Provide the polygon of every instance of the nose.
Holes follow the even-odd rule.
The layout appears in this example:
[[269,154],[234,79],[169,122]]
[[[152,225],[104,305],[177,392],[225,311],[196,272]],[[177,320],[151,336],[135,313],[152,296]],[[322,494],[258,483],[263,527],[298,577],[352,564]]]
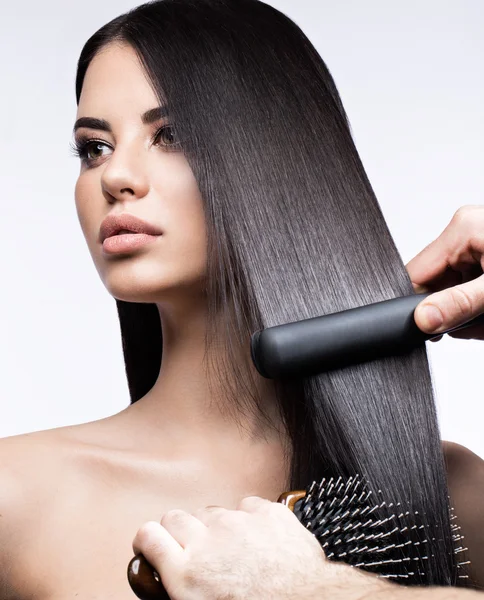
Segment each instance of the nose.
[[101,183],[104,195],[110,203],[127,198],[141,198],[147,195],[149,190],[149,179],[146,167],[148,162],[144,156],[142,149],[130,148],[120,148],[119,145],[112,155],[104,169],[101,178]]

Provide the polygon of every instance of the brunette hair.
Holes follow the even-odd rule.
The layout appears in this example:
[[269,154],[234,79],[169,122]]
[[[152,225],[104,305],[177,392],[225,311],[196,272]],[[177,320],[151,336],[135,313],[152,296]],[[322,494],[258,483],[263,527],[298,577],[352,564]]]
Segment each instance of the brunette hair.
[[[208,232],[207,297],[210,328],[207,338],[207,352],[221,322],[228,360],[219,370],[234,406],[240,407],[248,399],[262,411],[261,399],[254,393],[255,367],[240,360],[238,349],[241,344],[249,348],[250,334],[259,329],[414,293],[413,288],[356,150],[345,111],[330,72],[308,38],[294,22],[278,10],[258,0],[161,0],[148,2],[110,21],[88,40],[81,52],[76,79],[76,94],[78,103],[86,71],[93,57],[110,42],[123,42],[134,48],[160,99],[167,106],[204,201]],[[408,503],[423,516],[428,544],[425,576],[414,582],[427,585],[459,585],[450,524],[447,482],[427,354],[424,345],[406,355],[391,357],[297,380],[274,381],[279,405],[291,441],[289,489],[300,489],[323,476],[360,473],[395,502]],[[131,403],[136,402],[152,388],[159,374],[162,357],[162,330],[156,305],[117,301]]]

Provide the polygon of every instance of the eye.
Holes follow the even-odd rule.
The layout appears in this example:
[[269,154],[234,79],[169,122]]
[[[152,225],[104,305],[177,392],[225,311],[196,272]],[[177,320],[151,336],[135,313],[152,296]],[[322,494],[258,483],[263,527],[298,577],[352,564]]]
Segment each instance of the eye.
[[81,136],[70,145],[73,155],[79,157],[81,161],[89,166],[103,156],[103,150],[113,150],[110,146],[104,142],[83,136]]
[[181,143],[177,140],[176,131],[173,125],[165,125],[158,129],[154,137],[154,143],[161,139],[161,145],[164,147],[171,147],[169,148],[178,147]]
[[92,161],[102,157],[103,155],[103,149],[107,149],[110,150],[110,148],[103,143],[98,141],[92,141],[94,142],[87,143],[84,148],[84,155],[87,160]]

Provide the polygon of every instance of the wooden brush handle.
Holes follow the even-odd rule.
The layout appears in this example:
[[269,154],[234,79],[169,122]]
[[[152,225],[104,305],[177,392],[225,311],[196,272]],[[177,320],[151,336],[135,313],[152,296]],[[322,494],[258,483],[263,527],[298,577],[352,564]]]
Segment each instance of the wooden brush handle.
[[306,491],[302,490],[293,491],[285,492],[280,495],[277,502],[286,505],[293,513],[295,505],[298,501],[306,496]]
[[129,583],[136,596],[142,600],[170,600],[170,597],[166,591],[157,572],[153,568],[143,555],[139,553],[132,558],[128,565],[127,574]]
[[[163,585],[160,577],[143,555],[139,553],[132,558],[128,565],[127,572],[128,580],[131,587],[136,596],[141,600],[171,600]],[[302,490],[285,492],[279,497],[278,502],[285,505],[293,512],[296,502],[307,494]]]

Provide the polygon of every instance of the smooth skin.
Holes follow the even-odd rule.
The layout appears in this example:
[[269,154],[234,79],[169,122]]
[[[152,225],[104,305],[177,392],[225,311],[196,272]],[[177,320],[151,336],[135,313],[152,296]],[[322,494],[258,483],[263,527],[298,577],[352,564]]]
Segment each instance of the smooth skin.
[[[203,205],[195,179],[183,154],[172,147],[167,118],[144,124],[140,115],[160,105],[134,51],[127,45],[111,44],[96,56],[88,68],[76,116],[108,120],[111,132],[81,126],[75,136],[91,138],[88,155],[83,158],[75,191],[76,209],[90,255],[105,287],[115,299],[156,304],[163,322],[163,365],[154,386],[141,400],[112,416],[92,422],[0,439],[0,597],[4,600],[70,600],[134,600],[125,570],[133,554],[133,537],[144,523],[158,523],[158,531],[170,532],[159,524],[173,522],[172,509],[191,515],[210,505],[219,505],[234,513],[245,497],[263,498],[272,507],[282,490],[287,490],[289,472],[283,456],[289,445],[278,416],[270,382],[261,377],[257,381],[271,426],[256,417],[255,411],[236,416],[224,400],[223,390],[209,388],[202,362],[207,315],[202,290],[206,262]],[[98,239],[99,227],[107,214],[131,213],[160,227],[164,234],[153,243],[129,255],[105,257]],[[483,480],[480,459],[460,446],[445,444],[452,493],[457,512],[469,530],[482,526],[473,495]],[[313,569],[309,560],[296,573],[286,561],[282,566],[288,591]],[[308,532],[279,506],[278,517],[292,520],[292,535]],[[267,553],[269,564],[262,578],[264,583],[275,582],[269,571],[275,566],[273,553]],[[476,562],[484,552],[477,539],[471,549]],[[169,583],[173,589],[185,584],[186,571],[176,571],[181,580]],[[224,589],[210,591],[212,599],[224,597]],[[231,569],[227,545],[226,567],[236,576],[238,568]],[[243,523],[251,540],[250,522]],[[253,552],[249,544],[235,547]],[[205,598],[199,588],[192,597]],[[271,532],[259,544],[270,543]],[[311,545],[306,535],[307,553]],[[196,588],[196,575],[190,579]]]

